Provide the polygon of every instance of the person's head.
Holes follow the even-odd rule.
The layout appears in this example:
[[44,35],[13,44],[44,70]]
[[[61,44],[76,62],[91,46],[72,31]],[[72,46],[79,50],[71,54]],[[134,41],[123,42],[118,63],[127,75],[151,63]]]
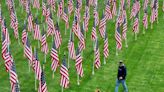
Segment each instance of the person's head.
[[120,67],[124,65],[123,60],[121,60],[120,59],[119,64]]

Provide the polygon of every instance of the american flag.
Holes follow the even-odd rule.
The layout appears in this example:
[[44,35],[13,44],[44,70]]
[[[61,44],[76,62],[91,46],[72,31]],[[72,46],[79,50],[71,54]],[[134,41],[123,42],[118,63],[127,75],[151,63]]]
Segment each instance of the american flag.
[[125,0],[121,0],[120,3],[120,7],[122,11],[125,4]]
[[147,9],[145,9],[144,12],[144,14],[142,22],[143,22],[143,25],[147,30],[148,26],[148,18]]
[[11,0],[7,0],[6,3],[7,1],[8,8],[10,11],[12,7],[13,9],[13,1]]
[[41,79],[40,79],[38,92],[48,92],[47,85],[45,79],[45,75],[42,69],[41,75]]
[[18,31],[18,21],[16,17],[15,21],[14,26],[13,30],[14,28],[14,34],[16,39],[18,39],[19,34]]
[[77,2],[79,5],[79,9],[83,8],[82,7],[82,0],[77,0]]
[[120,30],[120,25],[118,24],[116,24],[116,30],[115,34],[116,44],[116,48],[120,50],[121,50],[122,46],[122,42]]
[[96,29],[96,24],[94,19],[93,27],[92,28],[91,39],[94,41],[96,41],[97,36]]
[[83,77],[84,74],[83,73],[82,61],[82,57],[80,53],[79,48],[77,48],[76,55],[76,65],[75,63],[77,74],[81,77]]
[[45,53],[46,54],[48,54],[49,51],[48,44],[46,41],[46,34],[44,30],[45,29],[43,29],[41,41],[41,51]]
[[73,11],[74,9],[73,4],[73,0],[68,0],[68,14],[70,15]]
[[104,52],[103,53],[106,59],[109,55],[108,42],[107,32],[105,32],[104,45],[104,51],[103,49]]
[[164,13],[164,0],[163,2],[163,8],[162,9]]
[[24,55],[27,56],[25,57],[29,59],[30,63],[31,64],[32,64],[33,58],[32,49],[31,49],[28,37],[27,36],[26,43],[24,46]]
[[106,5],[105,12],[105,16],[107,20],[113,19],[112,18],[112,14],[110,8],[110,4],[109,0],[108,1]]
[[55,0],[48,0],[48,5],[51,5],[51,7],[54,11],[56,8],[55,6],[56,2]]
[[144,0],[144,4],[143,9],[144,11],[148,6],[149,0]]
[[35,21],[34,32],[34,38],[35,40],[39,40],[39,42],[41,37],[39,24],[38,22],[38,18],[37,17]]
[[133,2],[132,11],[131,9],[130,19],[132,19],[136,14],[135,15],[136,11],[136,5],[135,0]]
[[55,42],[57,50],[60,46],[62,42],[62,38],[60,32],[58,23],[56,23],[55,38]]
[[14,8],[12,8],[10,12],[10,27],[13,28],[14,28],[14,25],[16,17],[14,10]]
[[81,27],[81,31],[79,30],[78,32],[79,36],[78,36],[80,41],[79,42],[78,47],[79,45],[79,51],[81,52],[84,48],[85,50],[85,43],[84,34],[84,30],[82,26]]
[[46,0],[42,0],[42,15],[45,16],[46,16],[46,9],[47,11],[46,4]]
[[12,57],[9,50],[6,50],[4,58],[6,71],[9,72],[7,71],[11,70],[12,65],[13,61],[12,62]]
[[127,20],[126,7],[124,3],[123,10],[123,14],[122,15],[123,19],[122,22],[123,20],[123,25],[122,38],[123,39],[125,40],[127,36],[126,34],[127,32]]
[[30,0],[27,0],[25,5],[25,9],[28,14],[30,11]]
[[24,45],[26,43],[27,35],[26,27],[26,23],[24,23],[24,26],[22,34],[22,44]]
[[74,32],[77,37],[79,37],[78,32],[81,31],[77,29],[79,29],[79,23],[77,21],[77,16],[75,16],[72,27],[72,31]]
[[136,13],[135,14],[139,13],[140,9],[140,1],[138,0],[136,2]]
[[28,13],[28,31],[32,31],[33,29],[33,17],[31,11]]
[[51,64],[51,68],[54,73],[56,71],[58,66],[59,66],[59,59],[58,52],[56,48],[55,42],[54,41],[53,46],[51,50],[50,56],[51,56],[52,63]]
[[75,59],[75,50],[73,37],[73,33],[71,31],[70,39],[68,45],[68,47],[69,55],[71,59]]
[[85,31],[88,31],[88,26],[90,17],[89,10],[89,4],[88,0],[86,0],[86,3],[84,16],[84,25]]
[[154,0],[153,7],[152,8],[150,20],[152,24],[156,19],[158,13],[157,12],[157,7],[156,0]]
[[123,39],[125,40],[127,36],[127,21],[126,17],[124,17],[123,24],[123,25],[122,38]]
[[116,15],[116,0],[114,0],[113,3],[112,13],[115,17]]
[[100,54],[98,46],[98,40],[96,38],[96,41],[95,48],[96,46],[95,51],[95,62],[94,60],[95,66],[97,69],[100,68],[101,64],[100,59]]
[[46,12],[45,21],[48,22],[48,18],[49,18],[51,13],[50,10],[50,6],[48,4],[47,7]]
[[135,18],[135,20],[133,26],[133,31],[134,33],[138,33],[139,31],[139,22],[138,13]]
[[16,72],[16,68],[14,63],[13,61],[12,66],[10,72],[10,80],[11,88],[11,92],[19,92],[18,78],[18,76]]
[[33,5],[34,8],[40,9],[40,5],[39,0],[34,0]]
[[130,1],[132,0],[127,0],[128,8],[130,8]]
[[36,77],[36,79],[40,80],[41,78],[41,73],[42,71],[39,59],[38,58],[38,54],[37,50],[35,50],[34,57],[34,62],[33,60],[34,64],[34,69]]
[[67,14],[67,10],[65,6],[64,11],[62,15],[62,19],[65,21],[66,25],[67,30],[69,27],[69,23]]
[[54,34],[55,29],[54,24],[52,17],[52,13],[50,13],[50,17],[49,15],[48,20],[47,24],[48,24],[47,37]]
[[58,7],[57,15],[58,17],[62,16],[63,10],[63,4],[60,0]]
[[93,12],[94,18],[96,25],[97,27],[99,24],[99,17],[98,13],[97,8],[95,5],[94,8]]
[[1,28],[2,26],[2,31],[5,35],[7,44],[9,45],[10,43],[10,39],[7,27],[6,26],[6,22],[4,18],[2,21],[2,25]]
[[104,13],[102,16],[102,19],[100,20],[99,29],[100,34],[102,38],[104,38],[104,34],[106,29],[106,19]]
[[4,33],[2,31],[2,53],[1,51],[2,55],[2,58],[5,59],[5,55],[8,48],[8,46],[6,38]]
[[69,84],[69,76],[68,69],[66,63],[66,57],[64,56],[63,62],[60,69],[61,78],[60,81],[60,86],[65,87],[63,88],[68,88]]
[[77,18],[77,22],[80,22],[80,10],[78,0],[76,3],[75,11],[75,15]]

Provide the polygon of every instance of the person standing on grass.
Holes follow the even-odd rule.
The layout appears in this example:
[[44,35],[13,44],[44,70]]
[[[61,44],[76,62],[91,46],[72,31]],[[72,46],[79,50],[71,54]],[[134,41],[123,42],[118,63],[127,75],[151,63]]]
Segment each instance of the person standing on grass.
[[120,83],[122,83],[124,90],[124,92],[128,92],[128,88],[127,88],[125,80],[126,80],[127,71],[125,66],[122,60],[120,60],[119,63],[118,71],[116,83],[115,92],[118,92],[118,88]]

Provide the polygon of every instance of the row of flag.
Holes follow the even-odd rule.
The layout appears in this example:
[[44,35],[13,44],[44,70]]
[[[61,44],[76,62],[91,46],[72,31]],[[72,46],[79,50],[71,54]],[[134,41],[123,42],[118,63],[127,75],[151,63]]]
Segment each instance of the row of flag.
[[[62,44],[62,35],[60,31],[60,25],[59,27],[60,20],[63,20],[65,24],[65,30],[72,29],[70,32],[70,38],[68,44],[68,48],[69,56],[68,61],[70,59],[75,60],[75,68],[76,66],[78,85],[79,83],[79,77],[84,77],[83,65],[82,67],[83,60],[82,53],[86,48],[86,40],[85,36],[89,31],[89,23],[91,14],[90,13],[90,7],[93,7],[93,25],[90,38],[93,42],[94,59],[92,72],[94,75],[94,68],[98,69],[101,67],[100,54],[97,30],[97,26],[101,37],[104,41],[103,51],[104,59],[104,64],[106,63],[106,59],[109,57],[108,34],[107,29],[106,31],[107,25],[107,21],[111,20],[117,17],[116,22],[115,36],[116,42],[116,55],[118,55],[118,51],[122,49],[122,41],[125,40],[126,47],[128,47],[127,42],[127,29],[128,31],[127,24],[127,8],[131,9],[130,8],[131,4],[131,0],[127,0],[127,2],[124,0],[120,0],[119,10],[117,9],[116,0],[107,0],[105,3],[105,9],[103,10],[103,14],[101,18],[99,18],[98,5],[97,0],[86,0],[85,5],[85,11],[82,19],[81,14],[83,3],[82,5],[82,0],[76,0],[75,2],[72,0],[68,0],[66,8],[64,0],[59,0],[58,2],[55,0],[42,0],[42,7],[40,4],[39,0],[20,0],[20,6],[26,11],[27,15],[27,19],[25,19],[22,33],[21,40],[24,50],[24,55],[28,60],[29,66],[35,74],[35,78],[39,81],[39,85],[38,92],[47,92],[48,90],[46,84],[44,71],[44,67],[40,63],[37,50],[35,46],[31,46],[29,37],[29,33],[31,32],[34,40],[38,41],[39,46],[41,42],[41,52],[43,52],[45,56],[44,64],[46,61],[46,56],[50,51],[51,62],[52,60],[51,69],[54,73],[57,69],[60,66],[60,70],[61,78],[60,85],[64,88],[69,88],[69,75],[68,71],[69,67],[69,63],[66,62],[66,57],[64,54],[63,63],[60,65],[59,54],[58,52]],[[0,7],[0,22],[2,30],[2,57],[5,62],[6,69],[10,76],[11,92],[20,92],[18,77],[16,71],[15,63],[11,54],[10,47],[11,41],[10,43],[10,38],[6,23],[5,16],[4,18]],[[132,28],[135,35],[135,39],[137,39],[137,35],[139,32],[139,27],[140,15],[141,9],[140,0],[133,0],[132,5],[131,13],[130,15],[130,19],[134,20],[133,26]],[[14,31],[14,37],[19,41],[18,21],[13,0],[6,0],[7,7],[10,13],[10,26]],[[150,5],[151,9],[151,14],[150,19],[151,25],[157,20],[158,23],[158,16],[159,0],[152,0]],[[143,8],[144,14],[142,22],[145,29],[148,29],[148,8],[149,0],[144,0]],[[51,36],[53,45],[50,50],[48,45],[47,38],[47,37]],[[38,10],[42,9],[42,24],[39,23],[38,14]],[[70,17],[74,12],[74,18],[72,28],[70,28]],[[37,10],[36,16],[34,17],[31,11],[31,7]],[[75,36],[78,40],[78,46],[75,50],[75,44],[74,42]],[[55,11],[57,19],[55,24],[53,17]],[[163,12],[164,10],[164,1],[163,3]],[[58,8],[55,7],[57,3]],[[74,3],[77,5],[74,7]],[[128,5],[126,8],[126,3]]]

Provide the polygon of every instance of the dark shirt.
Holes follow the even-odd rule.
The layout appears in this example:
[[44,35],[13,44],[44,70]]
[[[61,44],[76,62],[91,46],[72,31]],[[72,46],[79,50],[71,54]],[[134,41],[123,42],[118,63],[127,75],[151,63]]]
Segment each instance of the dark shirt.
[[123,80],[126,79],[127,71],[126,72],[126,68],[123,64],[123,66],[119,66],[118,71],[117,77],[119,81],[119,77],[122,77]]

